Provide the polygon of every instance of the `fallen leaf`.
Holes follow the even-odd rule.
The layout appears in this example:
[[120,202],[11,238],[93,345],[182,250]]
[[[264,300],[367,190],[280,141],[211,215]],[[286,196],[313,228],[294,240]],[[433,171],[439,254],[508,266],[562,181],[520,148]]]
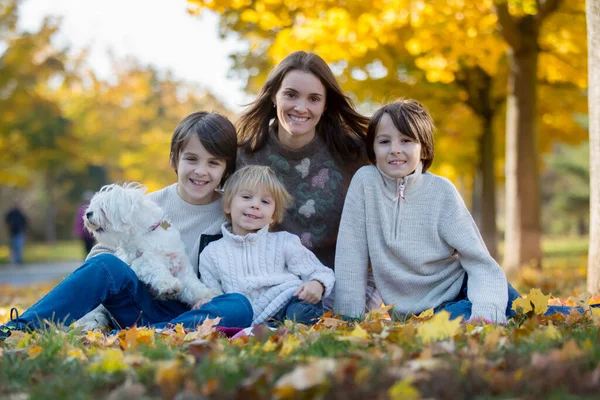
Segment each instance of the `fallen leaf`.
[[381,307],[375,308],[371,310],[365,315],[365,319],[367,320],[378,319],[390,319],[389,312],[389,310],[394,306],[392,305],[382,305]]
[[282,347],[279,353],[280,357],[285,357],[289,355],[293,352],[298,348],[300,347],[301,343],[296,334],[292,334],[287,336],[283,343]]
[[446,311],[441,311],[433,316],[430,320],[424,322],[417,327],[418,337],[420,337],[423,343],[429,343],[440,340],[450,338],[457,334],[460,329],[460,323],[462,319],[460,317],[450,321],[450,314]]
[[291,372],[283,376],[276,382],[275,387],[278,391],[282,389],[291,388],[299,391],[308,389],[320,385],[330,377],[327,376],[334,372],[336,367],[336,362],[334,359],[326,358],[321,358],[319,359],[315,359],[307,364],[298,366]]
[[415,316],[415,318],[422,319],[433,317],[434,313],[434,309],[432,308],[429,309],[424,311],[419,314],[420,315]]
[[584,292],[579,295],[579,296],[575,298],[571,296],[569,299],[573,300],[577,305],[583,308],[584,312],[586,312],[590,310],[590,306],[589,301],[590,300],[592,296],[590,292]]
[[420,392],[412,385],[412,378],[408,377],[404,379],[399,381],[398,381],[391,386],[388,392],[390,400],[415,400],[421,398]]
[[42,351],[42,347],[38,346],[33,346],[27,351],[29,358],[33,359],[37,357]]

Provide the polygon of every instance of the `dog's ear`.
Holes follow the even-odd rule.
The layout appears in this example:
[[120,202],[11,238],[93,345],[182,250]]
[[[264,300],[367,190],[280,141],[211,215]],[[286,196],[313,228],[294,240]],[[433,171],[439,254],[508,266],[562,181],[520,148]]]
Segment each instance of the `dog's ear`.
[[108,198],[103,206],[106,212],[110,215],[109,219],[114,231],[119,232],[126,232],[131,228],[135,214],[141,201],[142,194],[138,194],[135,189],[133,190],[128,189],[122,185],[112,185]]

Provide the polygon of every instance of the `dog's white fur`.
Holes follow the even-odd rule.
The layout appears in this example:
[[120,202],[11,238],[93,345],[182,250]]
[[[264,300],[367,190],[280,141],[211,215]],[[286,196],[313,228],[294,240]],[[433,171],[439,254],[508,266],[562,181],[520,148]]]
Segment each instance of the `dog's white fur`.
[[[84,225],[94,236],[99,243],[116,249],[115,255],[131,266],[141,282],[145,283],[156,298],[165,299],[175,299],[193,306],[201,299],[214,297],[222,293],[208,288],[199,281],[187,256],[178,231],[172,227],[158,226],[165,221],[164,211],[155,203],[146,196],[146,188],[141,184],[133,182],[121,185],[117,184],[107,185],[94,195],[84,216]],[[108,325],[108,317],[106,309],[101,305],[77,321],[75,325],[88,330]]]

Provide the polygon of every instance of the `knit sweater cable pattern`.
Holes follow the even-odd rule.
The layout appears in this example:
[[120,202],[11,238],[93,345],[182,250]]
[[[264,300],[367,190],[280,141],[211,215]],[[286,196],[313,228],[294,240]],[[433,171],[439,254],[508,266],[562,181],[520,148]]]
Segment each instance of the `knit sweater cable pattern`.
[[201,281],[210,288],[216,289],[226,293],[239,292],[248,298],[253,308],[255,324],[263,323],[284,307],[291,299],[295,291],[304,283],[314,280],[321,282],[325,288],[325,297],[331,292],[335,281],[333,271],[321,264],[314,254],[303,246],[297,236],[286,232],[269,232],[267,226],[256,232],[243,236],[233,234],[229,222],[222,225],[223,238],[211,243],[205,248],[200,257],[200,271]]
[[504,272],[490,255],[469,212],[454,185],[446,179],[429,173],[421,173],[422,165],[414,173],[406,178],[395,179],[386,175],[375,166],[367,166],[360,169],[353,178],[345,201],[336,250],[336,286],[335,309],[340,314],[352,317],[361,317],[364,311],[367,265],[371,260],[376,284],[385,303],[394,305],[394,310],[398,315],[416,314],[455,299],[459,293],[466,272],[468,276],[468,297],[472,304],[472,318],[479,317],[498,322],[506,322],[507,282]]
[[[221,198],[206,205],[195,205],[188,203],[181,198],[177,191],[177,182],[160,190],[148,194],[147,196],[161,207],[165,212],[166,220],[175,228],[179,231],[182,240],[185,246],[186,253],[195,271],[198,271],[200,238],[201,234],[207,234],[211,235],[220,233],[221,226],[225,221]],[[114,249],[98,244],[92,250],[86,259],[88,259],[102,253],[114,253]]]

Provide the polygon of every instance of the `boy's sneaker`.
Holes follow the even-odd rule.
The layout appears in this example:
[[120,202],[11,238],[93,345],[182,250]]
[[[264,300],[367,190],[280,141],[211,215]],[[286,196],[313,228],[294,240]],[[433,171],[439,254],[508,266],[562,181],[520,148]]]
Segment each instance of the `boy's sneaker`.
[[[17,329],[16,327],[12,326],[4,325],[0,325],[0,342],[4,342],[7,338],[11,336],[12,331]],[[16,320],[19,318],[19,314],[17,309],[16,308],[12,308],[10,312],[11,322]],[[15,316],[14,318],[13,316],[13,312]]]

